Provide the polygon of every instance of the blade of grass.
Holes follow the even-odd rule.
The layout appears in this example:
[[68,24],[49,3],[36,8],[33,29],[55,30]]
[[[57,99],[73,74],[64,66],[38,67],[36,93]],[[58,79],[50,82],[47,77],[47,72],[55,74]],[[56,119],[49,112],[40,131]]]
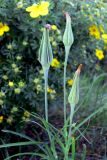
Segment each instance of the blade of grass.
[[10,160],[10,159],[18,156],[22,156],[29,155],[38,156],[42,158],[44,158],[45,157],[46,159],[46,155],[32,152],[27,153],[29,152],[24,152],[26,153],[20,153],[16,154],[4,159],[5,160]]
[[38,142],[32,141],[34,142],[30,141],[28,142],[18,142],[14,143],[4,144],[0,145],[0,148],[11,147],[12,147],[15,146],[13,147],[19,146],[32,145],[38,144],[42,144],[42,142]]

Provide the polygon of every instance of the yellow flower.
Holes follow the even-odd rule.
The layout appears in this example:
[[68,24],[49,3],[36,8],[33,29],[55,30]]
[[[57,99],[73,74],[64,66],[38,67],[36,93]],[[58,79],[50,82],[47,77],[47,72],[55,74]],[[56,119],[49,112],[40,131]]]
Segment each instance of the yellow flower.
[[60,62],[56,59],[58,58],[53,58],[51,65],[51,66],[55,68],[59,68],[60,64]]
[[3,116],[0,116],[0,123],[4,122],[3,121]]
[[19,87],[19,88],[23,88],[25,85],[26,84],[22,81],[21,81],[18,83]]
[[105,44],[107,44],[107,34],[102,34],[102,38]]
[[3,75],[2,77],[5,81],[6,79],[7,81],[8,77],[7,75]]
[[10,86],[8,87],[13,87],[14,85],[15,84],[11,81],[9,81],[8,85]]
[[7,49],[12,50],[13,48],[12,44],[8,44],[7,47]]
[[58,29],[56,25],[53,25],[51,26],[52,30],[57,30]]
[[14,63],[10,66],[12,66],[12,68],[16,68],[18,66]]
[[42,86],[38,84],[36,87],[37,91],[42,91]]
[[14,106],[11,110],[11,113],[14,113],[18,111],[18,108]]
[[4,102],[2,101],[4,100],[0,99],[0,106],[2,106]]
[[93,25],[89,27],[89,34],[97,39],[100,39],[100,32],[97,26],[95,25]]
[[4,32],[8,32],[10,29],[8,25],[6,24],[2,24],[4,23],[0,22],[0,36],[3,36]]
[[20,94],[21,93],[21,89],[19,88],[15,88],[14,90],[15,94]]
[[98,59],[100,60],[104,59],[104,55],[102,50],[96,49],[96,50],[95,54]]
[[22,58],[23,57],[18,55],[16,58],[18,61],[22,59]]
[[49,10],[48,11],[49,6],[49,2],[43,1],[38,4],[33,4],[33,5],[26,8],[26,11],[29,12],[30,12],[30,16],[33,18],[36,18],[40,16],[44,16],[48,14]]
[[7,119],[7,123],[11,125],[13,121],[13,117],[9,116]]
[[26,111],[24,113],[24,117],[29,118],[30,116],[30,112]]
[[56,41],[53,41],[52,44],[53,47],[57,47],[57,45]]
[[55,90],[48,87],[47,92],[53,94],[51,93],[56,93],[56,91]]
[[20,71],[18,67],[14,68],[15,75],[16,74],[20,72]]
[[40,81],[40,79],[38,78],[36,78],[32,81],[36,84],[38,84]]
[[73,82],[73,79],[69,79],[67,82],[68,85],[71,86],[72,86]]
[[21,1],[20,0],[17,4],[17,9],[19,9],[23,8],[23,2]]
[[22,119],[22,120],[26,122],[30,121],[30,119],[23,116]]
[[5,93],[2,91],[0,91],[0,98],[5,96]]

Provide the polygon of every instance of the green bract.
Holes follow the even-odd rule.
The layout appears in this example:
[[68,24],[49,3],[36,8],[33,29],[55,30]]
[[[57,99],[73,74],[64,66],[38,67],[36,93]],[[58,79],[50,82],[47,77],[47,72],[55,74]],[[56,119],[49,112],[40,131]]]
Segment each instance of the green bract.
[[74,41],[74,36],[73,35],[71,23],[71,19],[68,13],[64,14],[66,15],[66,26],[65,31],[63,37],[63,42],[65,46],[65,47],[69,47],[69,50]]
[[45,69],[49,69],[51,63],[53,59],[52,49],[51,46],[49,38],[49,29],[48,28],[44,28],[43,34],[41,42],[39,51],[39,55],[38,59],[41,64],[44,70]]
[[78,103],[79,99],[79,79],[81,64],[75,73],[73,80],[73,84],[69,95],[68,100],[71,106],[74,106]]

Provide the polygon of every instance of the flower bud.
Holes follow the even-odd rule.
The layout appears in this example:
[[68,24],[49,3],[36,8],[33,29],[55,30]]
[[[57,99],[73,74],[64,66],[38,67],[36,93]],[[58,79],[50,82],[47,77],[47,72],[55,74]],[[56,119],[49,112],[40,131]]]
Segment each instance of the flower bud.
[[40,47],[39,51],[39,55],[38,59],[41,64],[44,70],[45,67],[45,69],[49,69],[51,63],[53,59],[52,49],[51,46],[49,38],[49,30],[46,26],[46,28],[44,28],[43,34]]
[[65,31],[63,37],[63,42],[65,46],[65,47],[69,47],[69,50],[74,41],[74,36],[73,35],[71,23],[71,19],[68,13],[65,13],[66,17],[66,26]]
[[82,63],[78,68],[76,72],[75,73],[73,80],[73,84],[69,95],[68,100],[71,106],[74,106],[78,103],[79,99],[79,78],[82,65]]

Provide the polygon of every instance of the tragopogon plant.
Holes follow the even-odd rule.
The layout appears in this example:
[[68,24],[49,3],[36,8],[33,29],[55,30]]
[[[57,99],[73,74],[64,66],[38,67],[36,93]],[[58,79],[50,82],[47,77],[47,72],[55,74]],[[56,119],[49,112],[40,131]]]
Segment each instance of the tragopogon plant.
[[73,82],[74,82],[72,87],[68,98],[68,103],[69,101],[71,109],[70,114],[70,123],[69,134],[71,137],[71,129],[72,123],[74,112],[75,107],[79,100],[79,78],[82,65],[81,63],[74,75]]
[[40,47],[39,51],[39,55],[38,59],[42,66],[44,72],[45,86],[45,111],[46,121],[48,121],[48,104],[47,95],[48,79],[48,73],[50,66],[51,63],[53,58],[52,50],[49,38],[49,29],[52,27],[48,24],[47,24],[44,29],[42,38]]
[[73,31],[72,33],[71,19],[68,13],[65,13],[66,17],[66,26],[65,31],[63,37],[63,41],[65,48],[65,55],[64,70],[64,85],[63,83],[64,89],[64,122],[66,122],[66,70],[68,58],[69,52],[74,40]]

